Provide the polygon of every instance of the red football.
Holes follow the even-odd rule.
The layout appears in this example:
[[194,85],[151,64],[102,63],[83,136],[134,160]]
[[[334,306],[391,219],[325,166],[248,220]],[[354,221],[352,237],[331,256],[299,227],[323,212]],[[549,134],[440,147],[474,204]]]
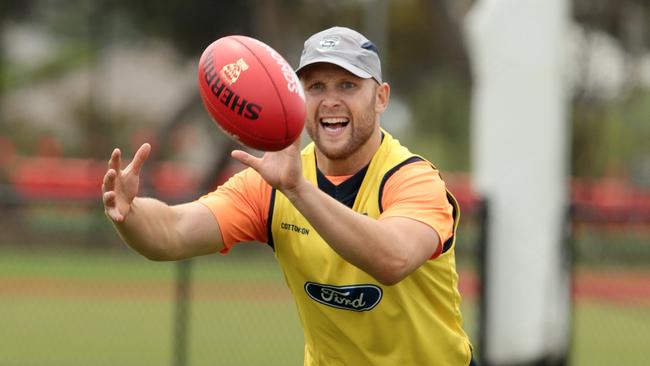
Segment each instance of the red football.
[[198,69],[199,90],[203,103],[209,114],[221,129],[234,139],[244,145],[256,149],[266,151],[276,151],[287,147],[299,137],[304,125],[305,113],[305,97],[301,84],[292,68],[281,55],[263,42],[250,37],[233,35],[220,38],[208,46],[200,58]]

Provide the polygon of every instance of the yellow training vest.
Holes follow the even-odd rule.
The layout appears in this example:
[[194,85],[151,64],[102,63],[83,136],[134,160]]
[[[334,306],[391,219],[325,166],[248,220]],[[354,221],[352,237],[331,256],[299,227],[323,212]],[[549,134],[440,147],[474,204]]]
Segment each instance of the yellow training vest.
[[[453,239],[446,244],[447,250],[437,258],[427,262],[398,284],[391,286],[382,285],[372,277],[344,260],[330,248],[309,223],[281,192],[273,190],[269,220],[270,230],[269,243],[273,246],[287,283],[295,298],[305,337],[305,366],[376,366],[469,365],[471,355],[469,339],[461,327],[460,296],[457,290],[458,277],[455,266]],[[387,173],[414,155],[384,131],[384,137],[380,147],[370,163],[353,205],[354,211],[376,218],[380,215],[380,188]],[[317,186],[317,175],[313,142],[302,151],[303,175]],[[449,200],[454,206],[454,235],[458,219],[458,208],[455,199],[448,193]]]

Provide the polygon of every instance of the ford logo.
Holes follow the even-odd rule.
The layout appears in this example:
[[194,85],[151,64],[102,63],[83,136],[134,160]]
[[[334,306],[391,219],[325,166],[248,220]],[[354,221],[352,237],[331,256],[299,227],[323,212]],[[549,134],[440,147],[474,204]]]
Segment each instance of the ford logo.
[[304,288],[306,293],[314,300],[322,304],[332,307],[347,310],[360,312],[371,310],[381,301],[383,290],[377,286],[369,284],[360,285],[340,286],[325,285],[311,282],[306,282]]

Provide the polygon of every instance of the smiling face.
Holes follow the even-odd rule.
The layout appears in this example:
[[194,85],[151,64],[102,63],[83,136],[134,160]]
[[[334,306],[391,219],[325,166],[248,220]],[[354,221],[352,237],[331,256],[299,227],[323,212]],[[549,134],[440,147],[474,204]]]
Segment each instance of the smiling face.
[[327,63],[318,63],[305,68],[301,73],[301,80],[305,89],[307,114],[306,121],[307,132],[315,143],[319,154],[333,162],[344,161],[355,166],[361,164],[360,168],[367,164],[378,147],[381,139],[379,124],[379,116],[387,108],[389,93],[388,84],[384,83],[380,85],[373,79],[365,79],[357,77],[341,67]]

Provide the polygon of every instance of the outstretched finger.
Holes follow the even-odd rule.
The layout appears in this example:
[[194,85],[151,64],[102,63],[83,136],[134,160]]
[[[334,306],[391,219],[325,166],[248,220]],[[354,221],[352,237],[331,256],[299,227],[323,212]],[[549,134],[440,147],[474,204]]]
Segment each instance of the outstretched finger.
[[121,152],[119,148],[115,148],[112,153],[108,163],[108,167],[109,169],[113,169],[116,171],[120,171],[121,161]]
[[259,164],[261,164],[261,159],[258,158],[251,155],[244,151],[240,150],[234,150],[231,152],[231,156],[243,164],[252,168],[256,170],[258,169]]
[[131,170],[134,174],[139,175],[141,169],[148,157],[150,153],[151,149],[151,145],[148,143],[144,143],[138,150],[135,154],[133,159],[127,168]]
[[113,169],[109,169],[106,173],[103,179],[102,186],[102,192],[105,193],[109,191],[113,191],[115,188],[115,179],[117,174],[115,170]]
[[123,221],[123,215],[119,213],[117,206],[116,199],[116,195],[114,191],[110,191],[103,194],[103,198],[102,196],[105,212],[105,213],[111,220],[115,222],[119,222]]
[[110,210],[112,208],[116,207],[116,193],[113,191],[108,191],[104,193],[103,192],[102,199],[103,203],[106,210]]

